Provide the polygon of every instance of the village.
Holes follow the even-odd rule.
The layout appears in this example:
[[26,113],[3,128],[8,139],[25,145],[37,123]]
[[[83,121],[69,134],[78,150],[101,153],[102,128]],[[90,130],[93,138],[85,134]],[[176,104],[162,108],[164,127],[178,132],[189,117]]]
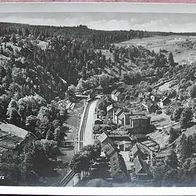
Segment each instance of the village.
[[[152,180],[153,176],[152,174],[151,167],[156,164],[156,155],[159,151],[160,147],[158,143],[148,136],[149,133],[155,131],[156,127],[152,125],[150,114],[157,111],[161,111],[165,105],[169,103],[169,99],[165,97],[157,101],[153,95],[154,94],[139,95],[138,99],[144,98],[144,96],[148,97],[148,101],[151,104],[147,105],[146,102],[142,103],[133,103],[136,104],[141,104],[143,107],[143,111],[138,111],[133,108],[120,108],[116,107],[119,100],[119,97],[122,93],[117,90],[111,91],[111,100],[113,103],[107,106],[106,109],[107,112],[105,116],[97,115],[98,118],[95,120],[94,133],[94,137],[101,142],[102,150],[103,153],[102,156],[106,156],[109,160],[110,165],[111,169],[111,177],[119,180],[126,181],[128,178],[130,181],[145,180]],[[103,123],[107,121],[117,126],[108,126]],[[100,130],[96,129],[96,127],[100,127]],[[116,127],[113,129],[110,127]],[[99,114],[101,113],[97,111]]]

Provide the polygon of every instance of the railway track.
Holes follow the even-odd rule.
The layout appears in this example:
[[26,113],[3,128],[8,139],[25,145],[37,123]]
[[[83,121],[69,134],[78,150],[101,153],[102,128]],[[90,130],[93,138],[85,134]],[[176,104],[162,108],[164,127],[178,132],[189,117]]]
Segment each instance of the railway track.
[[64,186],[65,186],[72,180],[70,179],[74,179],[72,178],[77,174],[72,170],[70,170],[68,174],[60,181],[59,185]]
[[[83,114],[82,115],[82,119],[78,133],[78,139],[77,144],[78,142],[77,151],[75,152],[79,152],[84,146],[83,143],[84,145],[84,132],[86,128],[86,125],[90,106],[94,102],[90,100],[90,101],[86,103]],[[70,170],[68,174],[57,184],[60,186],[64,186],[68,185],[68,183],[72,180],[73,180],[74,177],[77,173],[72,170]]]

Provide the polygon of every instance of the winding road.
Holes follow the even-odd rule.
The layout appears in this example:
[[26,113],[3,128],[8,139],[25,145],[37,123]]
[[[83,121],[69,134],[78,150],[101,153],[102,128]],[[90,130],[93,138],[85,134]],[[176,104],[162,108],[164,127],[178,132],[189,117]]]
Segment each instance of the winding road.
[[[82,113],[82,117],[80,127],[78,133],[78,139],[77,143],[78,143],[77,151],[79,152],[85,146],[94,144],[93,131],[92,133],[93,129],[94,122],[96,118],[95,113],[96,106],[98,99],[94,100],[92,100],[88,102],[86,102],[83,114]],[[77,173],[73,172],[73,170],[71,170],[61,181],[59,184],[61,186],[73,186],[77,183],[78,177]]]

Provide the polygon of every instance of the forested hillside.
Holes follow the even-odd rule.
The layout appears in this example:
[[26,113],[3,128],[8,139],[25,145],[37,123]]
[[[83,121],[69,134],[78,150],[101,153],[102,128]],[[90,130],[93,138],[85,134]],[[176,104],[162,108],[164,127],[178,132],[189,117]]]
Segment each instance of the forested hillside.
[[[129,102],[138,98],[139,94],[148,94],[153,92],[155,96],[170,96],[182,101],[187,102],[189,90],[191,88],[192,99],[196,97],[194,82],[195,82],[195,63],[188,66],[176,63],[172,53],[168,51],[162,50],[155,52],[147,49],[141,46],[117,47],[112,44],[136,38],[141,38],[158,35],[162,35],[167,36],[175,33],[150,32],[129,30],[131,31],[103,31],[90,29],[85,26],[81,25],[77,27],[65,27],[39,26],[23,24],[5,23],[0,23],[0,120],[13,124],[30,132],[37,137],[36,142],[32,142],[20,151],[20,156],[17,155],[18,166],[14,161],[14,155],[11,167],[8,155],[6,153],[1,161],[1,173],[5,171],[10,170],[5,174],[11,178],[9,184],[14,185],[22,183],[33,184],[38,183],[40,178],[54,170],[58,154],[56,149],[66,136],[65,130],[69,129],[65,124],[68,118],[67,105],[77,102],[75,92],[82,94],[91,95],[97,87],[103,91],[103,93],[109,94],[112,90],[117,89],[120,83],[123,87],[123,93],[121,90],[120,100],[123,107],[126,107]],[[157,84],[169,79],[172,80],[174,86],[175,84],[179,92],[173,89],[160,93],[157,89]],[[167,109],[172,115],[174,109],[173,105],[169,105]],[[11,174],[17,171],[22,177],[18,179]]]

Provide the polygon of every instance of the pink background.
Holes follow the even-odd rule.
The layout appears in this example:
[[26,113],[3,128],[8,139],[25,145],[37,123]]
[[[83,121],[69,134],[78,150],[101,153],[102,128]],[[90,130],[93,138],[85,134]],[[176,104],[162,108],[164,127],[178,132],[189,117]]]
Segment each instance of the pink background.
[[0,0],[0,2],[142,2],[146,3],[144,2],[155,3],[196,3],[196,0]]

